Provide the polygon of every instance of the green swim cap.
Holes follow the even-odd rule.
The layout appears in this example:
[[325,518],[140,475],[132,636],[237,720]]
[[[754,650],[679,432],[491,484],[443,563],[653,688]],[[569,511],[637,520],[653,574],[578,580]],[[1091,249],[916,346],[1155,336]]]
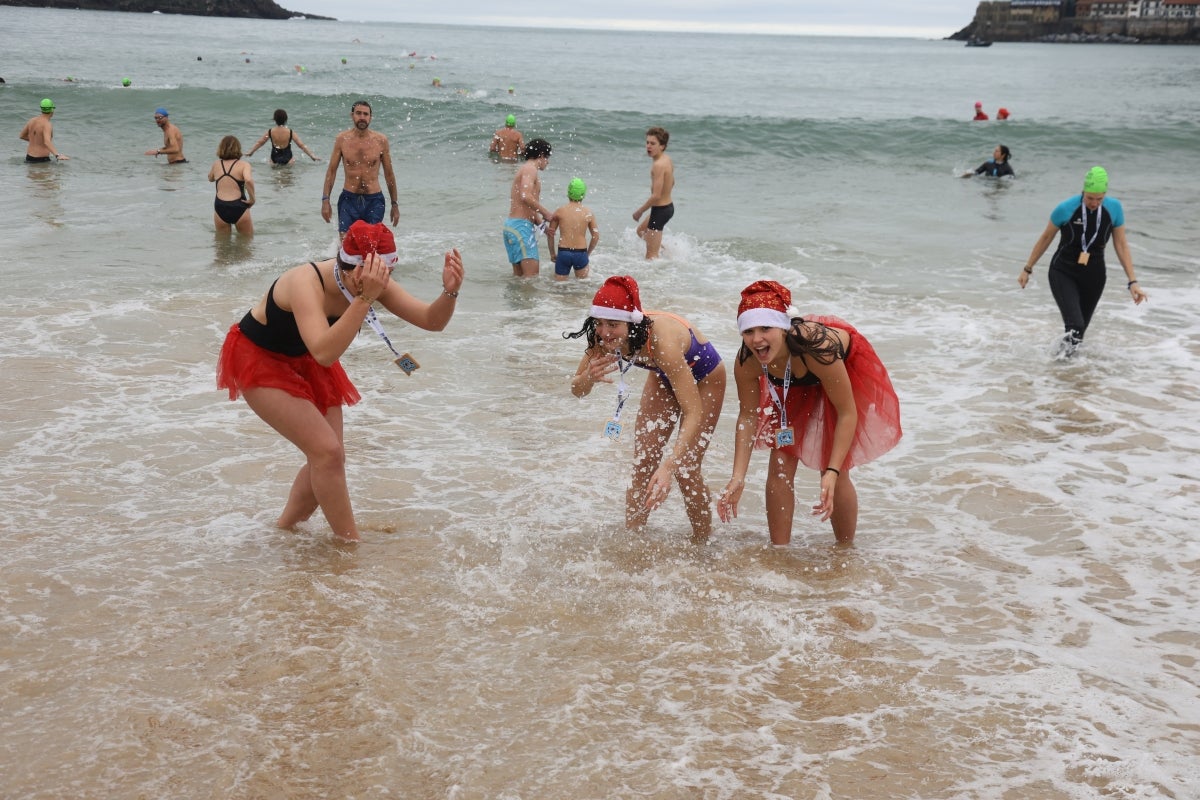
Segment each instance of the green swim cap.
[[568,185],[567,192],[569,200],[574,201],[581,201],[585,196],[587,189],[585,182],[581,179],[577,177],[571,180]]
[[1086,193],[1106,193],[1108,185],[1108,176],[1106,170],[1099,166],[1095,166],[1088,171],[1085,180],[1083,190]]
[[511,114],[508,114],[505,120],[506,126],[510,127],[514,127],[516,123],[515,115]]
[[54,111],[56,107],[52,100],[48,98],[41,100],[40,107],[43,113],[47,112]]
[[127,77],[122,80],[122,86],[127,87],[131,85],[131,81],[132,80]]

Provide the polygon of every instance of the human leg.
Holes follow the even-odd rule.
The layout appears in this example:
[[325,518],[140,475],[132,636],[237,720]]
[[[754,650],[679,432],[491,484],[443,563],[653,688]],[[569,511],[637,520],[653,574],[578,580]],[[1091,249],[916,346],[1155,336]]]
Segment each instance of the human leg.
[[646,381],[635,424],[634,456],[631,486],[627,492],[626,526],[632,530],[640,529],[646,521],[649,511],[646,507],[648,482],[660,465],[665,447],[671,436],[679,414],[679,408],[673,394],[662,379],[652,374]]
[[277,521],[278,527],[289,528],[312,515],[315,505],[320,507],[337,538],[355,541],[360,538],[351,506],[345,472],[345,456],[342,438],[342,410],[340,406],[332,406],[323,417],[310,401],[295,397],[279,389],[258,387],[243,390],[243,395],[251,409],[274,429],[299,448],[307,460],[294,480],[285,509]]
[[254,232],[253,224],[251,214],[248,208],[236,223],[236,229],[239,234],[247,236],[252,236]]
[[765,493],[766,511],[769,533],[772,544],[783,545],[790,543],[795,505],[794,480],[798,459],[774,448],[770,451]]
[[711,495],[703,478],[702,463],[723,407],[726,385],[726,371],[722,363],[699,383],[698,388],[700,392],[703,411],[698,449],[690,468],[676,470],[676,477],[685,505],[686,511],[693,528],[694,536],[699,539],[707,539],[712,527]]
[[215,232],[219,234],[230,234],[232,231],[232,226],[222,220],[218,214],[214,211],[213,217],[213,221]]

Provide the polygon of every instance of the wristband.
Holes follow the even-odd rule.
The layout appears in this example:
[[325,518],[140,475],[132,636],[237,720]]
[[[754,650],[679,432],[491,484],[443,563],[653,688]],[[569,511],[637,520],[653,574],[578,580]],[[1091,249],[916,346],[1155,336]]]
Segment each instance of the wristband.
[[321,199],[323,200],[321,201],[327,201],[331,198],[330,197],[329,195],[323,195]]
[[453,298],[458,298],[459,294],[459,291],[452,292],[444,288],[442,293]]
[[1023,271],[1027,274],[1032,274],[1033,272],[1032,267],[1028,266],[1025,266]]
[[1127,283],[1127,289],[1131,289],[1133,285],[1138,283],[1139,282],[1135,279],[1136,280],[1132,280]]
[[834,472],[836,475],[840,477],[841,471],[831,466],[825,468],[825,470],[821,473],[823,474],[830,471]]

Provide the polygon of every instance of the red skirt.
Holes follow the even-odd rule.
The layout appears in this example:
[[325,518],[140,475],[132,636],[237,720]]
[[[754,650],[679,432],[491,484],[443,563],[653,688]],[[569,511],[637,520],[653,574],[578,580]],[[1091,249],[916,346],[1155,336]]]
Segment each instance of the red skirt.
[[[902,437],[899,402],[886,369],[868,340],[847,322],[832,316],[816,316],[804,318],[851,333],[851,345],[845,363],[856,405],[858,419],[850,450],[842,465],[831,465],[844,470],[867,463],[892,449]],[[819,384],[803,386],[791,384],[786,401],[788,420],[794,430],[796,443],[779,449],[812,469],[821,470],[828,466],[837,418],[837,411]],[[760,394],[755,449],[774,449],[775,434],[779,427],[779,416],[765,375],[760,377]]]
[[355,404],[362,398],[338,361],[324,368],[308,353],[298,356],[289,356],[273,352],[260,347],[249,340],[236,323],[231,326],[223,345],[217,367],[217,388],[228,389],[231,401],[237,399],[240,393],[251,388],[273,388],[282,390],[295,397],[312,402],[323,416],[332,406]]

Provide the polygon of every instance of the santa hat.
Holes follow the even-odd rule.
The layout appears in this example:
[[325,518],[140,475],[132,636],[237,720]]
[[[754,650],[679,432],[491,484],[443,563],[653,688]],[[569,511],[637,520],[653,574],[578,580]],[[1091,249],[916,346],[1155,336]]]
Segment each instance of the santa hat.
[[640,323],[644,317],[641,307],[638,285],[631,276],[614,276],[607,279],[594,296],[590,314],[593,318],[628,322],[635,324]]
[[785,329],[790,329],[792,319],[800,316],[799,311],[791,305],[791,293],[786,287],[774,281],[756,281],[742,290],[738,313],[738,321],[739,333],[754,327],[775,327]]
[[338,257],[346,264],[357,265],[362,264],[366,255],[376,253],[387,266],[394,266],[398,261],[398,254],[392,232],[382,223],[373,224],[360,220],[354,222],[344,236]]

